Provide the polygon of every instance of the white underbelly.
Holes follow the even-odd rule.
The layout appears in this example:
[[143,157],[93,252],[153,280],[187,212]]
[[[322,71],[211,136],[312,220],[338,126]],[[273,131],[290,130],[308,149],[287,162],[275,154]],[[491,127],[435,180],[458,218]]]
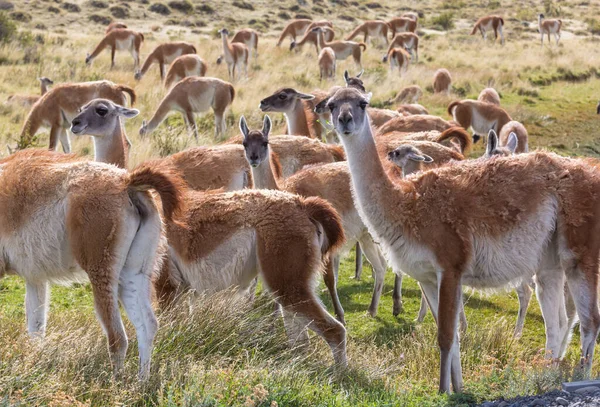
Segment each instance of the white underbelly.
[[129,39],[122,40],[118,40],[114,43],[116,43],[116,49],[119,50],[130,50],[133,46],[133,38],[127,38]]
[[334,50],[336,57],[337,60],[343,60],[350,56],[352,53],[352,48],[350,47],[346,47],[346,48],[340,51],[336,51]]
[[173,54],[167,55],[164,58],[164,64],[167,65],[171,64],[175,59],[182,55],[182,51],[181,49],[177,49]]
[[212,100],[213,92],[206,92],[199,95],[191,95],[189,98],[189,102],[193,112],[198,112],[196,113],[204,112],[210,109],[212,104]]
[[498,125],[497,120],[490,120],[483,117],[476,109],[472,109],[473,114],[472,119],[471,127],[473,128],[474,132],[487,137],[489,130],[495,126],[497,129]]

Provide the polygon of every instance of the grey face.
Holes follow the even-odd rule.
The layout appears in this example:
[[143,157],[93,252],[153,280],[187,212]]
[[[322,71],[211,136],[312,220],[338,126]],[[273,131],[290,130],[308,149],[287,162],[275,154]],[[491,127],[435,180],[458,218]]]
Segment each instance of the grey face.
[[419,163],[419,162],[430,163],[434,160],[429,156],[420,152],[418,149],[410,145],[401,145],[394,150],[388,153],[388,160],[392,162],[400,168],[404,169],[410,164],[410,160]]
[[313,95],[301,93],[291,88],[285,88],[277,90],[274,94],[262,100],[261,101],[259,107],[263,112],[289,112],[295,109],[297,100],[310,100],[315,99]]
[[239,126],[244,138],[243,144],[245,151],[246,158],[250,165],[255,168],[257,167],[266,160],[269,154],[269,141],[268,137],[271,129],[271,120],[268,115],[266,115],[263,122],[263,126],[262,130],[249,130],[244,116],[241,116]]
[[358,90],[353,88],[343,88],[335,93],[333,97],[328,100],[327,106],[332,115],[332,122],[339,136],[345,137],[357,134],[361,130],[368,120],[367,118],[366,109],[369,103],[370,94],[365,95]]
[[91,135],[100,136],[111,133],[119,122],[119,117],[130,118],[137,116],[140,112],[136,109],[130,109],[117,105],[110,101],[105,99],[95,99],[90,102],[80,109],[80,113],[74,118],[71,124],[71,132],[76,135]]

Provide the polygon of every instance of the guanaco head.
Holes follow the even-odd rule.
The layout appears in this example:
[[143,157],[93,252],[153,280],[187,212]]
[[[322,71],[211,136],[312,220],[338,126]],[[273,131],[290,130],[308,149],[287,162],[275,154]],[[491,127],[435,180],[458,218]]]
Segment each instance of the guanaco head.
[[389,152],[387,159],[402,169],[403,176],[422,170],[422,163],[430,163],[434,161],[432,157],[422,153],[418,148],[410,145],[404,144]]
[[505,146],[500,146],[496,132],[493,129],[489,131],[487,144],[485,153],[484,157],[489,158],[497,155],[504,156],[510,156],[514,154],[517,148],[518,144],[518,140],[517,136],[513,131],[509,134],[507,142]]
[[263,126],[262,130],[249,130],[244,116],[241,116],[239,126],[241,132],[244,138],[242,143],[244,147],[246,158],[250,165],[255,168],[259,166],[269,155],[269,139],[268,139],[272,123],[269,116],[265,115],[263,122]]
[[82,107],[78,115],[72,120],[71,127],[71,132],[76,135],[91,135],[100,137],[104,136],[111,135],[116,126],[121,126],[120,118],[133,118],[139,114],[138,109],[130,109],[116,104],[106,99],[94,99]]
[[332,115],[332,122],[338,134],[345,137],[352,136],[359,134],[364,126],[369,126],[369,122],[366,110],[371,97],[371,93],[365,94],[354,88],[343,88],[336,92],[335,95],[328,100],[327,106]]
[[142,76],[143,76],[141,71],[140,69],[136,69],[134,73],[134,78],[137,80],[141,80]]
[[225,37],[229,36],[230,33],[229,32],[226,28],[223,28],[217,32],[222,36],[226,36]]
[[143,119],[142,124],[139,130],[139,135],[142,137],[146,136],[148,133],[148,128],[147,130],[148,124],[146,120],[144,120]]
[[541,20],[545,18],[544,14],[540,13],[538,16],[538,19]]
[[260,101],[259,109],[264,112],[284,112],[282,113],[292,112],[296,107],[296,103],[298,103],[302,100],[310,100],[314,99],[314,95],[299,92],[292,88],[283,88],[278,90],[270,96]]
[[216,64],[219,65],[222,63],[223,57],[222,55],[218,57],[216,61]]
[[328,97],[325,98],[315,105],[314,110],[315,113],[319,115],[327,114],[331,113],[327,107],[328,100],[339,90],[343,88],[339,86],[333,86],[329,91]]
[[47,86],[52,85],[55,83],[50,79],[46,77],[40,77],[38,78],[37,78],[41,83],[42,84]]
[[92,60],[91,55],[88,53],[86,53],[86,57],[85,61],[86,65],[90,65]]
[[344,72],[344,79],[347,87],[350,87],[355,88],[363,92],[367,92],[364,86],[364,83],[360,78],[364,72],[364,68],[354,77],[350,77],[348,72],[346,69]]

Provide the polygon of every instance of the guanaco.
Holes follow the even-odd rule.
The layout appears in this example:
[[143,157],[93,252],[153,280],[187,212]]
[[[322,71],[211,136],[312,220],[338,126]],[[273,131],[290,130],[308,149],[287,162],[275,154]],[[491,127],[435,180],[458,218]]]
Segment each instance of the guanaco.
[[504,37],[503,32],[504,21],[502,17],[492,15],[483,17],[477,20],[470,35],[474,35],[479,30],[484,40],[488,39],[487,38],[487,31],[494,30],[494,41],[498,38],[498,34],[500,35],[501,41],[502,46],[505,41]]
[[415,61],[418,62],[418,54],[419,38],[417,34],[410,32],[406,32],[402,33],[396,34],[392,41],[389,45],[387,52],[382,59],[383,62],[387,62],[388,55],[392,49],[396,48],[400,48],[405,49],[415,56]]
[[365,22],[354,29],[345,39],[349,41],[354,39],[357,35],[363,34],[364,36],[363,42],[367,44],[369,36],[370,36],[376,39],[378,38],[387,45],[389,44],[388,33],[389,25],[385,21],[379,20],[371,20]]
[[230,43],[228,40],[229,31],[225,28],[219,30],[222,40],[224,57],[226,64],[227,62],[229,77],[231,81],[235,80],[236,72],[236,68],[241,74],[242,68],[246,79],[248,75],[247,70],[248,66],[249,50],[245,44],[241,43]]
[[50,85],[55,84],[52,80],[46,77],[41,77],[37,79],[40,83],[41,89],[41,95],[22,95],[20,94],[10,95],[7,99],[6,103],[19,105],[23,107],[30,107],[38,101],[48,90]]
[[90,65],[95,58],[106,48],[110,47],[111,51],[111,70],[114,66],[115,54],[117,50],[129,51],[134,60],[134,71],[138,69],[139,64],[140,50],[144,37],[142,33],[127,29],[118,28],[108,32],[102,40],[96,47],[91,54],[87,54],[85,61],[87,65]]
[[314,22],[308,19],[296,19],[287,24],[283,30],[275,46],[280,46],[284,39],[288,36],[292,38],[292,41],[296,41],[297,37],[302,35],[306,32],[308,27],[314,24],[313,27],[318,26],[333,28],[333,25],[330,21],[324,20],[318,22]]
[[541,46],[543,47],[544,34],[547,34],[548,38],[548,42],[550,43],[550,34],[553,34],[556,40],[556,45],[558,45],[561,36],[562,20],[558,19],[545,19],[545,15],[540,13],[538,17],[538,28],[541,35]]
[[[252,29],[246,28],[238,31],[231,39],[231,43],[242,43],[246,45],[252,54],[255,59],[258,57],[258,41],[259,33]],[[221,64],[224,55],[220,55],[216,61],[217,64]]]
[[416,32],[417,22],[415,19],[406,17],[402,17],[398,18],[395,18],[387,22],[390,28],[392,39],[397,33],[404,32]]
[[136,70],[134,77],[136,80],[140,80],[154,63],[158,64],[161,81],[164,80],[166,68],[169,65],[177,58],[182,55],[193,54],[197,53],[196,47],[192,44],[187,42],[169,42],[158,45],[148,56],[142,66],[141,70]]
[[361,60],[362,54],[361,48],[364,51],[368,47],[362,42],[359,43],[351,41],[335,41],[329,42],[325,41],[323,28],[319,27],[312,28],[318,35],[319,47],[330,47],[334,51],[337,60],[343,60],[352,55],[355,64],[362,68]]
[[200,77],[206,76],[207,68],[206,64],[198,55],[192,54],[182,55],[173,61],[167,72],[164,85],[166,89],[171,89],[171,87],[185,77],[193,76]]

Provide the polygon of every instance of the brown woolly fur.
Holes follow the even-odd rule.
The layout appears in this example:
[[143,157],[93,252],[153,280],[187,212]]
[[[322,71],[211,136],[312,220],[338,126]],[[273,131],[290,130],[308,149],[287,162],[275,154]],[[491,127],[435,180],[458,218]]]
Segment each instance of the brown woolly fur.
[[504,40],[503,31],[504,21],[502,17],[496,16],[486,16],[477,20],[470,35],[474,35],[478,29],[485,40],[487,37],[487,31],[494,30],[494,37],[496,41],[499,33],[501,38],[501,43],[504,44]]
[[183,226],[180,222],[173,222],[181,210],[183,181],[175,174],[155,163],[148,163],[129,173],[112,165],[87,161],[77,157],[37,149],[20,151],[3,161],[0,176],[0,230],[4,262],[0,274],[10,273],[20,275],[27,281],[26,300],[27,325],[30,336],[41,336],[45,334],[48,303],[48,283],[55,281],[76,281],[86,274],[91,284],[96,314],[106,333],[109,351],[115,375],[122,370],[127,347],[127,336],[124,330],[118,306],[120,300],[136,330],[140,357],[140,379],[146,379],[149,375],[153,341],[158,326],[150,301],[151,290],[150,280],[160,266],[158,252],[161,239],[161,220],[156,206],[148,190],[154,188],[161,198],[164,216],[174,225]]
[[165,79],[165,73],[166,67],[172,63],[177,58],[183,55],[196,54],[197,51],[195,46],[191,43],[179,41],[181,42],[169,42],[158,45],[147,57],[140,71],[136,71],[135,75],[135,79],[139,80],[143,77],[153,64],[158,64],[161,80]]
[[382,39],[386,45],[389,43],[388,36],[388,32],[389,26],[385,21],[379,20],[371,20],[363,23],[354,29],[346,38],[346,40],[353,40],[357,35],[363,34],[364,36],[363,43],[367,43],[369,36]]
[[248,77],[247,71],[250,52],[248,46],[243,42],[230,42],[228,39],[229,31],[225,28],[218,31],[222,38],[223,54],[223,58],[227,64],[229,75],[229,79],[233,82],[236,78],[236,69],[239,77],[243,73],[246,78]]
[[[167,233],[170,249],[172,266],[162,270],[169,272],[171,284],[177,286],[179,290],[190,288],[200,292],[209,293],[235,286],[246,291],[259,272],[266,287],[272,292],[283,309],[286,328],[291,343],[306,343],[305,327],[312,329],[326,340],[332,350],[336,364],[346,366],[345,333],[344,326],[326,312],[314,295],[314,282],[321,269],[321,246],[318,242],[324,240],[318,225],[322,225],[331,250],[342,243],[343,235],[338,216],[328,203],[318,198],[307,199],[278,191],[246,190],[229,193],[213,194],[191,191],[187,195],[186,229],[168,223]],[[218,266],[222,261],[220,254],[226,252],[234,261],[226,273]]]
[[501,102],[500,101],[500,97],[497,91],[493,88],[484,88],[479,95],[477,100],[483,102],[494,104],[498,106],[500,106]]
[[130,93],[132,105],[136,99],[133,89],[124,85],[116,85],[109,81],[60,84],[49,91],[34,105],[25,120],[21,133],[22,144],[28,145],[28,141],[38,132],[41,127],[50,127],[50,134],[49,149],[55,150],[60,139],[64,152],[70,152],[70,144],[66,129],[70,127],[71,121],[78,114],[79,108],[96,98],[107,99],[123,107],[128,103],[123,92]]
[[410,116],[400,116],[390,120],[378,129],[378,135],[384,135],[387,133],[395,131],[402,132],[414,132],[434,130],[443,131],[451,127],[451,124],[445,120],[439,117],[430,115],[412,115]]
[[443,131],[435,141],[442,144],[447,140],[455,140],[459,143],[461,153],[466,156],[470,152],[473,143],[472,139],[468,133],[463,129],[459,127],[452,127],[448,129]]
[[[412,140],[413,141],[426,141],[440,144],[451,149],[456,152],[461,156],[469,152],[472,146],[472,141],[470,136],[466,131],[459,127],[454,127],[440,133],[438,130],[409,133],[403,132],[391,132],[377,138],[377,144],[380,145],[380,139],[382,143],[389,143],[393,140],[399,142]],[[453,159],[457,159],[456,157],[452,157]]]
[[419,104],[404,104],[397,106],[396,111],[406,116],[407,115],[429,115],[429,113],[427,109],[423,106]]
[[398,33],[403,32],[415,32],[417,27],[417,21],[411,18],[405,17],[401,17],[399,18],[395,18],[387,22],[391,30],[391,34],[392,38]]
[[507,144],[509,137],[510,133],[514,132],[517,137],[518,143],[515,153],[519,154],[528,152],[528,133],[526,129],[520,122],[516,121],[511,121],[504,125],[499,134],[499,144],[503,146]]
[[107,33],[113,30],[118,29],[125,29],[129,27],[125,24],[121,22],[111,22],[107,27],[105,31],[105,33]]
[[224,188],[229,191],[252,187],[252,180],[249,166],[245,158],[243,147],[235,145],[210,146],[194,147],[169,156],[161,160],[164,164],[174,167],[193,190],[204,190]]
[[[317,32],[312,30],[312,28],[319,26],[312,23],[307,29],[302,38],[298,41],[293,41],[290,45],[290,50],[294,49],[297,51],[301,49],[304,45],[309,44],[313,44],[318,55],[319,49],[324,47],[319,46],[319,37]],[[324,38],[326,42],[333,41],[335,34],[334,30],[326,26],[322,26],[321,28],[324,34]]]
[[442,68],[437,70],[434,75],[433,81],[433,85],[434,93],[444,93],[449,94],[452,80],[450,73],[447,69]]
[[170,66],[165,79],[165,88],[169,89],[180,80],[186,77],[193,76],[201,77],[206,76],[207,68],[206,64],[198,55],[192,54],[183,55],[175,59]]
[[117,85],[117,90],[125,93],[129,94],[130,98],[130,104],[131,106],[135,105],[137,98],[136,94],[134,89],[126,85]]
[[325,232],[326,236],[325,244],[322,245],[322,250],[324,255],[328,255],[340,248],[343,244],[345,239],[340,217],[330,203],[320,197],[312,196],[313,197],[308,197],[303,200],[303,206],[308,216],[313,219],[322,226]]
[[318,40],[319,46],[324,48],[327,47],[331,48],[335,54],[337,60],[344,60],[350,56],[352,56],[355,64],[360,68],[361,64],[362,52],[366,50],[367,48],[366,44],[362,42],[358,43],[353,41],[327,41],[324,36],[324,29],[320,27],[316,27],[311,30],[318,34]]

